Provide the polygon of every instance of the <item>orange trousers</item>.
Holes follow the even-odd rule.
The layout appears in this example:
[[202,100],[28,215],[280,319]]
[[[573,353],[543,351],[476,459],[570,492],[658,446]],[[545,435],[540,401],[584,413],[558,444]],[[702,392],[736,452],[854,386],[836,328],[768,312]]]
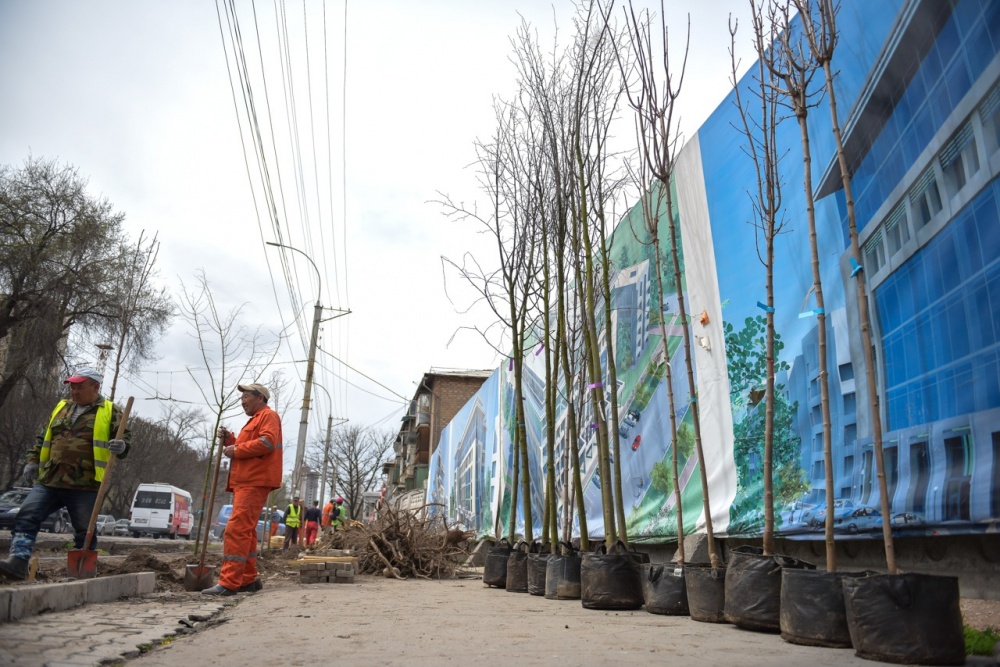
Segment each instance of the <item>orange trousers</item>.
[[256,550],[257,546],[256,529],[260,514],[267,499],[270,489],[266,487],[239,487],[234,489],[233,509],[224,533],[223,560],[219,583],[227,589],[234,590],[253,583],[258,575],[256,566],[257,556]]
[[314,521],[307,521],[305,531],[305,539],[304,541],[307,546],[312,545],[316,540],[318,529],[318,524]]

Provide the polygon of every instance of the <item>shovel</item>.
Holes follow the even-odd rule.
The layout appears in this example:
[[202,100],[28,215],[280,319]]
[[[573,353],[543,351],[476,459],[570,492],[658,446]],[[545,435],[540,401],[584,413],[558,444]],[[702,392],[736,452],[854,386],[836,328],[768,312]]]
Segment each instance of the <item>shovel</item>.
[[[98,554],[96,550],[89,548],[94,538],[95,526],[107,489],[107,485],[114,465],[118,457],[114,454],[107,463],[89,521],[88,528],[83,548],[70,550],[67,554],[68,558],[67,564],[68,576],[79,579],[87,579],[96,577],[96,570]],[[129,397],[115,437],[119,440],[123,437],[133,402],[133,397]]]
[[[208,514],[204,515],[202,521],[204,525],[203,537],[199,534],[196,549],[200,549],[200,557],[198,565],[186,565],[183,584],[185,590],[191,592],[200,591],[214,586],[215,566],[206,566],[205,562],[211,525]],[[217,488],[223,448],[225,443],[219,441],[211,490],[206,512],[210,513],[214,507],[215,493]]]

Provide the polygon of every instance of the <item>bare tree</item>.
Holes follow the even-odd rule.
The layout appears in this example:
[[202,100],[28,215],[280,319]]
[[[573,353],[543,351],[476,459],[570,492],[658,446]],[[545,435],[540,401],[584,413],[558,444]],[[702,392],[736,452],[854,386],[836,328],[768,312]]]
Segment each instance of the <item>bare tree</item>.
[[[491,202],[485,214],[454,202],[446,196],[439,202],[449,217],[473,221],[496,243],[498,267],[488,270],[470,254],[466,254],[461,265],[442,256],[443,266],[453,268],[477,293],[479,301],[488,305],[502,328],[501,344],[490,343],[499,354],[507,355],[502,343],[508,344],[514,379],[513,431],[511,439],[513,448],[513,465],[511,507],[508,524],[508,536],[512,538],[515,532],[517,496],[521,495],[525,525],[525,540],[532,540],[532,517],[529,462],[523,396],[524,353],[529,341],[528,313],[532,311],[537,292],[534,274],[540,261],[536,238],[538,201],[533,198],[531,162],[536,159],[537,147],[529,140],[534,110],[520,98],[514,103],[495,102],[495,111],[498,128],[491,143],[477,143],[481,189]],[[486,339],[488,329],[480,332]]]
[[[279,340],[264,333],[260,327],[252,328],[239,322],[245,305],[236,306],[225,313],[219,310],[208,279],[202,269],[196,276],[197,287],[189,291],[182,281],[182,293],[180,299],[180,312],[191,327],[202,361],[201,367],[187,369],[206,405],[212,411],[209,448],[207,460],[213,461],[217,442],[216,433],[224,418],[234,413],[240,402],[239,384],[258,382],[272,362],[279,348]],[[206,465],[203,487],[203,502],[207,496],[211,465]]]
[[[813,312],[817,318],[818,355],[821,413],[822,417],[826,507],[834,507],[834,482],[832,452],[832,424],[830,408],[827,349],[827,333],[825,303],[817,238],[811,159],[810,138],[807,121],[809,109],[815,105],[814,94],[809,88],[819,66],[807,45],[802,44],[802,32],[793,28],[789,1],[782,4],[771,4],[772,22],[778,22],[780,40],[774,47],[783,50],[783,57],[779,61],[785,68],[776,71],[783,84],[781,92],[799,124],[803,158],[803,187],[809,231],[810,252],[813,284],[811,290],[814,295],[816,308]],[[829,572],[837,571],[834,535],[834,513],[828,510],[825,522],[826,565]],[[800,21],[813,21],[814,14],[809,0],[797,2]]]
[[782,207],[782,183],[779,167],[781,154],[777,144],[777,129],[782,118],[779,103],[779,82],[776,72],[785,67],[778,62],[783,56],[782,51],[768,48],[778,37],[774,21],[765,20],[763,6],[751,0],[752,39],[758,59],[749,89],[752,99],[745,100],[737,76],[738,62],[735,55],[735,41],[738,27],[736,21],[730,20],[732,83],[745,141],[742,148],[755,167],[755,189],[749,192],[753,214],[752,223],[758,258],[765,267],[766,315],[765,430],[763,461],[764,501],[764,524],[763,547],[765,555],[774,553],[774,522],[773,457],[775,395],[774,254],[775,240],[786,224]]
[[376,484],[380,479],[383,464],[397,433],[358,425],[354,425],[334,432],[332,452],[339,483],[337,493],[344,498],[349,511],[350,518],[356,520],[361,515],[364,493],[375,490]]
[[112,283],[109,287],[116,298],[109,304],[112,317],[104,321],[99,331],[113,345],[112,376],[108,397],[113,401],[120,373],[133,369],[142,361],[152,358],[155,351],[155,344],[164,333],[174,314],[175,309],[164,288],[155,286],[153,282],[159,245],[156,235],[147,242],[143,233],[139,238],[134,245],[122,240],[120,244],[117,261],[121,264],[112,276]]
[[[828,100],[841,180],[846,202],[850,243],[850,258],[858,269],[854,271],[857,305],[863,354],[875,459],[880,496],[880,508],[883,517],[891,516],[884,465],[883,439],[871,328],[865,273],[862,269],[850,167],[847,162],[839,119],[832,61],[839,37],[836,24],[839,5],[831,0],[817,0],[815,7],[801,0],[794,0],[796,9],[809,19],[802,22],[804,34],[813,59],[824,70],[825,90]],[[897,574],[897,569],[890,521],[885,519],[882,527],[888,574]]]
[[679,70],[671,67],[669,34],[664,8],[661,1],[659,33],[654,40],[651,17],[646,13],[637,15],[631,3],[626,13],[629,33],[629,45],[634,58],[635,89],[628,87],[629,104],[636,113],[636,127],[640,156],[638,179],[640,186],[645,238],[636,240],[653,245],[659,298],[654,306],[660,322],[671,434],[673,492],[677,514],[678,548],[676,559],[685,562],[683,517],[678,460],[678,432],[673,392],[672,367],[665,319],[662,306],[665,290],[661,260],[660,225],[665,217],[673,272],[673,284],[678,296],[678,317],[683,328],[687,377],[695,444],[701,476],[703,505],[710,562],[715,568],[721,564],[715,544],[706,466],[701,436],[700,409],[695,388],[689,326],[683,288],[678,238],[674,219],[672,182],[680,140],[676,104],[682,88],[690,42],[690,25],[689,21]]

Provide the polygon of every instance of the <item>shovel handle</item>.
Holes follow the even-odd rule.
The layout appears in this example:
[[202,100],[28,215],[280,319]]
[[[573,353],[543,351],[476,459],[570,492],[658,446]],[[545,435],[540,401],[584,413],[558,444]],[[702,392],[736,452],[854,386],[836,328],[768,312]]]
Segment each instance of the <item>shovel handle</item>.
[[[205,561],[211,526],[211,518],[207,514],[203,513],[202,519],[203,527],[203,541],[200,534],[196,543],[196,551],[200,548],[200,556],[199,565],[200,571],[204,570]],[[207,509],[207,513],[211,513],[214,508],[215,497],[218,484],[219,473],[221,466],[222,452],[226,443],[223,441],[217,443],[216,461]]]
[[[118,457],[116,455],[111,457],[107,463],[89,521],[88,526],[87,534],[84,542],[83,549],[88,549],[93,537],[97,518],[100,513],[100,509],[107,491],[107,486],[113,466]],[[116,439],[121,439],[124,434],[134,399],[135,398],[130,396],[127,401],[116,435]]]

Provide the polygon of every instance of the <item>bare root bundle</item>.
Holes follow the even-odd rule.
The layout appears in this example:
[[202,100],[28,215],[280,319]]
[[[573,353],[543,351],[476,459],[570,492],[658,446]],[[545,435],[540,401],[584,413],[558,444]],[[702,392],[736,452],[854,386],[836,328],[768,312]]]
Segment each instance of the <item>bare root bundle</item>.
[[359,572],[369,574],[381,574],[387,577],[403,579],[413,577],[428,579],[437,578],[455,578],[468,556],[467,541],[474,534],[449,528],[443,517],[426,517],[423,508],[416,510],[404,510],[391,507],[384,507],[379,510],[375,520],[363,526],[353,526],[337,531],[319,547],[345,549],[358,558]]

